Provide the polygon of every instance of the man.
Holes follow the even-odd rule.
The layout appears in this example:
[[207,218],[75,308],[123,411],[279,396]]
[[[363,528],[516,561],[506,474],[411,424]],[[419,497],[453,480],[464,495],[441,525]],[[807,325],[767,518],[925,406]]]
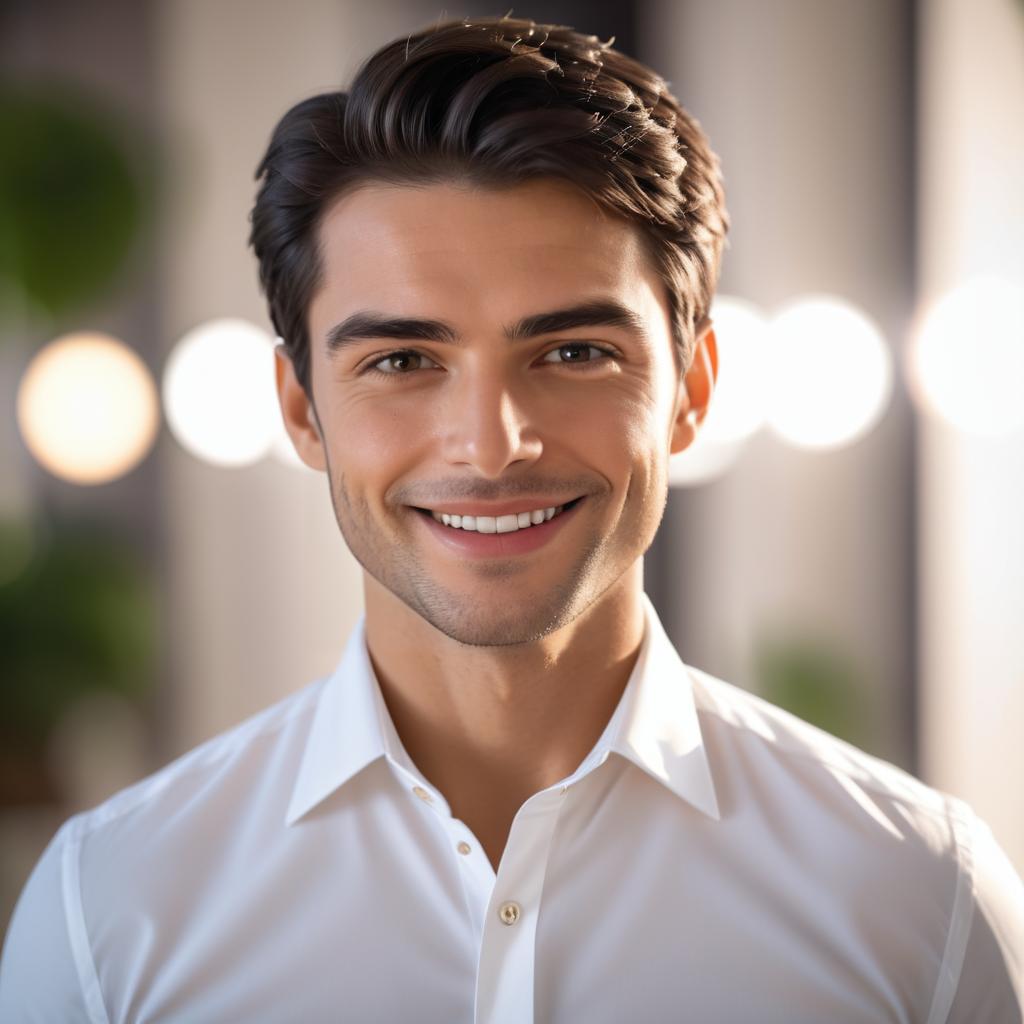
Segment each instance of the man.
[[251,233],[280,346],[275,370],[284,422],[299,456],[326,476],[340,531],[364,570],[365,612],[335,672],[64,826],[38,864],[13,921],[3,966],[3,1019],[70,1021],[722,1022],[1019,1021],[1024,894],[1005,856],[969,807],[679,660],[642,589],[642,560],[665,510],[667,459],[692,443],[713,393],[718,355],[709,310],[727,224],[717,162],[702,133],[654,73],[588,36],[508,18],[445,24],[385,47],[363,67],[350,90],[301,102],[280,121],[263,162]]

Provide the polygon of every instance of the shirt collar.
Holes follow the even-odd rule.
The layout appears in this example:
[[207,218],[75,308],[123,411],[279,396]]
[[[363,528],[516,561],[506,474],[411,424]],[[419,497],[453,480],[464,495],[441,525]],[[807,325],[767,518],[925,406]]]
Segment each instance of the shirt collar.
[[321,688],[305,750],[286,816],[286,824],[291,825],[364,768],[387,752],[381,710],[386,711],[365,643],[365,611],[354,625],[341,660]]
[[[689,672],[671,643],[649,598],[643,593],[644,635],[640,652],[622,696],[600,739],[571,778],[575,781],[604,761],[612,751],[627,759],[685,801],[716,821],[720,818],[711,772],[699,724]],[[417,773],[403,748],[383,700],[365,645],[365,613],[354,626],[340,663],[322,685],[298,776],[285,818],[289,826],[376,759],[386,755],[412,773]]]
[[715,820],[721,820],[710,766],[699,723],[690,673],[665,632],[655,608],[647,595],[643,594],[645,629],[640,653],[618,706],[591,756],[610,750],[629,760],[680,798]]

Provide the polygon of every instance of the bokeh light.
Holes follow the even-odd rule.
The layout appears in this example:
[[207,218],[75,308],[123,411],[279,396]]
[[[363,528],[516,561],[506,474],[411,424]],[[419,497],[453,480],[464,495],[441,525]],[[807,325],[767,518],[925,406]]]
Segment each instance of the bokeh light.
[[964,432],[985,436],[1013,434],[1024,426],[1024,287],[996,276],[976,277],[948,293],[925,312],[908,350],[907,375],[912,396],[921,411],[940,416]]
[[108,334],[81,332],[62,336],[42,348],[29,363],[18,387],[16,416],[22,438],[34,458],[53,475],[80,485],[105,484],[128,473],[143,459],[153,445],[160,423],[156,388],[148,368],[133,350]]
[[670,486],[694,486],[707,483],[724,475],[734,464],[745,447],[745,441],[715,441],[708,438],[699,431],[695,441],[682,452],[670,457],[668,471],[668,482]]
[[183,335],[167,359],[162,382],[163,399],[170,430],[182,446],[194,456],[214,465],[239,467],[253,463],[265,457],[280,434],[281,420],[274,381],[273,340],[264,330],[240,318],[219,318],[205,322]]
[[768,319],[753,303],[730,296],[719,296],[713,302],[710,313],[718,345],[719,365],[715,389],[708,413],[701,430],[707,441],[730,442],[748,438],[763,426],[765,417],[764,401],[768,346]]
[[746,440],[763,426],[765,414],[764,399],[768,338],[768,320],[753,303],[731,296],[719,295],[713,302],[710,312],[718,349],[718,372],[710,406],[694,443],[682,452],[671,457],[669,463],[669,483],[673,486],[695,486],[709,482],[723,475],[733,466],[745,446]]
[[842,299],[830,296],[803,297],[784,307],[769,325],[769,370],[766,378],[767,422],[784,441],[798,448],[829,449],[853,443],[873,428],[888,406],[893,388],[893,359],[879,329],[866,315]]

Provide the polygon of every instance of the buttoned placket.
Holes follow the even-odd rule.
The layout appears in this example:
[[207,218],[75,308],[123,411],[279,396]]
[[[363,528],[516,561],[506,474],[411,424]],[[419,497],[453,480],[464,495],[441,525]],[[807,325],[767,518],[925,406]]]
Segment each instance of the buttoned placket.
[[480,842],[465,823],[454,817],[444,796],[404,765],[390,759],[391,766],[405,787],[418,802],[428,809],[444,830],[461,878],[475,945],[479,947],[483,929],[483,920],[495,881],[495,873]]
[[533,1020],[536,927],[551,845],[569,786],[560,785],[536,794],[524,803],[515,816],[483,919],[483,929],[479,949],[474,1019],[477,1024],[522,1024]]
[[515,815],[496,875],[477,837],[461,820],[454,818],[443,796],[403,766],[392,762],[413,797],[434,812],[445,828],[461,874],[478,947],[474,1024],[526,1024],[533,1020],[536,931],[543,887],[552,843],[559,817],[572,786],[607,761],[608,751],[590,757],[569,778],[528,798]]

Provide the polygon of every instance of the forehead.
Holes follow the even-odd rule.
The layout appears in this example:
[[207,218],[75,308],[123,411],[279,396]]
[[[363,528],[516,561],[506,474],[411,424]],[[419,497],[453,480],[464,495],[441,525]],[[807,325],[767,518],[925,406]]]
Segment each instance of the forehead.
[[649,261],[640,231],[630,221],[607,214],[581,190],[565,182],[544,178],[500,190],[453,183],[407,186],[370,183],[344,195],[329,207],[320,224],[319,238],[323,277],[310,309],[312,335],[356,309],[380,309],[400,315],[436,315],[468,327],[512,321],[530,310],[553,308],[581,297],[618,298],[644,316],[667,316],[658,279]]

